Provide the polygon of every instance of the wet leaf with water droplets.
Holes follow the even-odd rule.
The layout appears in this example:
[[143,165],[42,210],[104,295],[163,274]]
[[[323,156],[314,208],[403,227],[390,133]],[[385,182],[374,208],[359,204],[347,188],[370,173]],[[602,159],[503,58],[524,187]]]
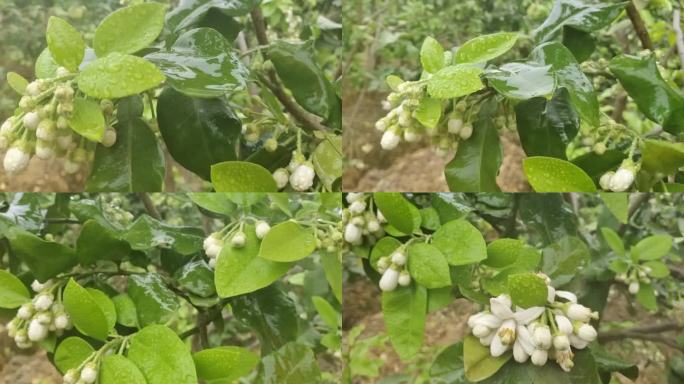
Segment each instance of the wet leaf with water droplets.
[[83,59],[86,46],[79,32],[66,21],[55,16],[49,18],[46,34],[47,43],[50,51],[55,62],[72,72],[76,72]]
[[99,340],[106,340],[109,330],[107,317],[93,295],[86,289],[81,286],[74,280],[70,279],[66,286],[63,296],[63,301],[66,311],[77,330],[85,335],[90,336]]
[[130,338],[130,345],[127,356],[140,370],[149,384],[197,384],[196,369],[189,349],[170,328],[162,325],[151,325],[138,332]]
[[177,298],[174,292],[167,288],[159,274],[149,273],[148,274],[134,275],[130,276],[128,280],[128,294],[135,304],[138,317],[138,322],[140,326],[145,326],[157,323],[161,324],[165,323],[174,317],[179,306]]
[[80,135],[93,142],[101,142],[105,131],[105,119],[99,103],[95,101],[83,98],[76,98],[74,101],[74,109],[72,114],[68,120],[69,126]]
[[480,78],[480,74],[484,71],[480,68],[468,65],[457,65],[443,68],[432,77],[428,82],[428,93],[433,97],[439,99],[448,99],[460,97],[471,94],[480,90],[485,87]]
[[154,42],[161,32],[164,25],[164,16],[167,5],[151,2],[134,5],[119,9],[106,17],[100,24],[95,32],[93,45],[98,57],[103,57],[113,52],[127,54],[139,51]]
[[517,33],[502,32],[493,34],[480,36],[470,40],[461,46],[456,53],[455,59],[457,63],[479,63],[489,61],[502,55],[510,50],[515,44],[519,36]]
[[571,163],[560,159],[539,156],[525,159],[523,163],[523,168],[528,180],[536,192],[546,193],[549,192],[596,192],[596,186],[592,180],[582,169]]
[[100,58],[89,64],[78,76],[76,80],[80,89],[88,96],[100,99],[109,98],[107,99],[120,98],[141,93],[157,86],[164,81],[164,76],[151,62],[139,57],[113,53],[103,58]]
[[247,162],[231,161],[211,165],[211,180],[216,192],[277,192],[277,186],[271,173],[265,168],[257,164]]

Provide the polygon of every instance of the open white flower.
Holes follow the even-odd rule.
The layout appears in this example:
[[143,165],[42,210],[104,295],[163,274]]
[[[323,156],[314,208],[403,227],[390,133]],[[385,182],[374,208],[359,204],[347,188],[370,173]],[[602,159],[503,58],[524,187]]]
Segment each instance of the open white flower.
[[[516,349],[521,350],[527,349],[532,353],[534,343],[531,335],[527,332],[520,338],[516,338],[516,332],[519,331],[518,326],[524,326],[536,319],[544,312],[545,307],[533,307],[525,309],[519,309],[514,312],[511,308],[512,303],[510,297],[506,295],[502,295],[490,299],[490,306],[492,314],[500,321],[500,325],[492,340],[490,347],[490,351],[491,355],[496,357],[502,355],[517,343],[521,343]],[[530,345],[532,348],[528,349]]]

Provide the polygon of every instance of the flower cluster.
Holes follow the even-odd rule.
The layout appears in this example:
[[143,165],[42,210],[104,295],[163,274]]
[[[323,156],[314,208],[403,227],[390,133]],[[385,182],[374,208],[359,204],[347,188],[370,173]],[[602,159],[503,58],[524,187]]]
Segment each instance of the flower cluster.
[[34,343],[38,343],[46,339],[51,331],[60,336],[65,330],[71,329],[72,324],[68,315],[65,310],[60,298],[56,300],[54,292],[57,287],[53,281],[48,280],[44,284],[34,280],[31,287],[37,294],[30,303],[25,304],[20,307],[15,318],[10,321],[7,326],[7,330],[10,337],[14,338],[15,342],[19,348],[26,349],[32,347]]
[[407,258],[405,251],[401,248],[399,248],[392,253],[389,257],[381,257],[377,263],[378,271],[383,274],[379,282],[379,286],[382,291],[394,291],[398,286],[408,286],[411,282],[411,276],[406,268]]
[[[649,266],[637,264],[633,264],[628,270],[627,272],[620,274],[616,276],[616,280],[620,282],[624,283],[628,285],[628,290],[631,294],[636,295],[639,291],[641,287],[641,284],[650,284],[652,281],[650,275],[653,271]],[[657,294],[657,290],[653,292]]]
[[91,361],[76,369],[72,369],[66,372],[63,378],[63,384],[91,384],[96,382],[99,374],[99,371],[97,363],[93,361]]
[[304,192],[310,189],[313,187],[315,176],[316,176],[312,162],[306,159],[302,154],[295,151],[293,154],[292,160],[286,168],[279,168],[272,174],[279,190],[286,188],[288,184],[296,191]]
[[387,221],[379,210],[375,214],[369,201],[371,196],[360,193],[350,193],[346,195],[346,199],[349,205],[343,212],[344,234],[344,241],[352,245],[360,245],[364,243],[364,239],[368,244],[374,244],[376,240],[384,236],[384,230],[381,224]]
[[[209,265],[212,269],[215,268],[218,258],[227,242],[232,248],[240,248],[244,247],[247,239],[246,235],[243,231],[243,222],[236,222],[225,227],[220,231],[212,233],[204,240],[203,245],[205,253],[209,258]],[[261,220],[256,221],[255,228],[257,238],[263,239],[272,227],[266,222]]]
[[[19,173],[26,169],[32,156],[47,160],[56,157],[65,157],[64,170],[68,173],[76,173],[81,169],[81,165],[92,160],[94,156],[95,143],[91,142],[70,128],[70,119],[74,112],[75,85],[72,80],[74,75],[64,68],[58,68],[55,78],[35,80],[27,86],[16,113],[0,126],[0,150],[7,150],[3,160],[4,169],[9,173]],[[102,139],[102,145],[111,146],[116,142],[116,131],[108,126]],[[108,100],[101,100],[101,109],[109,121],[113,120],[114,104]]]
[[[489,347],[491,356],[498,357],[512,349],[515,362],[523,363],[530,359],[533,364],[539,366],[545,365],[550,357],[554,359],[564,371],[570,371],[574,365],[572,348],[583,349],[597,338],[597,330],[589,323],[593,319],[598,319],[598,313],[578,303],[576,295],[567,291],[556,291],[549,283],[548,277],[542,276],[547,279],[548,301],[546,307],[514,308],[510,297],[504,294],[490,299],[489,308],[470,317],[468,323],[473,335],[478,338],[481,344]],[[556,302],[557,298],[565,300]]]
[[637,170],[632,161],[628,159],[622,164],[618,170],[614,172],[612,171],[606,173],[602,175],[599,181],[600,186],[604,190],[616,192],[623,192],[628,190],[632,185],[634,183]]
[[418,118],[422,101],[425,97],[425,85],[422,81],[412,82],[407,81],[397,86],[397,92],[390,93],[384,104],[385,109],[389,110],[388,114],[375,123],[375,128],[384,133],[381,140],[381,147],[386,150],[391,150],[396,148],[402,140],[411,143],[422,141],[426,135],[430,139],[431,143],[437,147],[439,153],[445,154],[458,149],[459,140],[468,140],[472,135],[474,126],[465,120],[466,104],[463,100],[457,104],[447,119],[430,128],[421,123]]

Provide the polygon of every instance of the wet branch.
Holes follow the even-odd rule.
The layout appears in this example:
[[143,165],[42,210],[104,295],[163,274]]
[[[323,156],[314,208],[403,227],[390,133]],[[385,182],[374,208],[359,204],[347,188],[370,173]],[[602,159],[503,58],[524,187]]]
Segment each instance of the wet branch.
[[626,8],[626,11],[638,37],[641,42],[643,48],[654,51],[654,46],[648,31],[642,18],[636,6],[633,1],[630,1]]

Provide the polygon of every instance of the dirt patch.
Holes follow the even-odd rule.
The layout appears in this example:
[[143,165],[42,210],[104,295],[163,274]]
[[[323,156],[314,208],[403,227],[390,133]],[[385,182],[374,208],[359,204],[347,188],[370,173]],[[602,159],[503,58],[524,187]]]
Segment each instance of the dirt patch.
[[62,381],[62,376],[50,362],[48,359],[45,351],[37,349],[25,350],[20,350],[15,347],[13,340],[9,338],[4,331],[0,335],[0,384],[60,384]]

